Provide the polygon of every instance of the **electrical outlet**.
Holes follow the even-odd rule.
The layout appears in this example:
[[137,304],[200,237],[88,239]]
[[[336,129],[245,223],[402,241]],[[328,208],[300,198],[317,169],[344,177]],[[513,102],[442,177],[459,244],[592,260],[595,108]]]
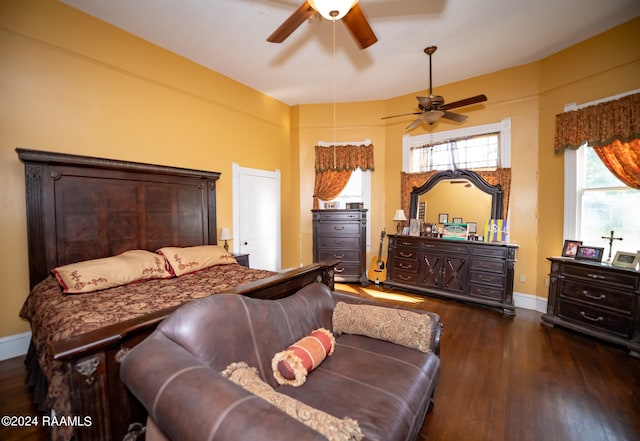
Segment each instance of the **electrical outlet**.
[[526,274],[522,273],[519,276],[519,282],[522,283],[526,283]]

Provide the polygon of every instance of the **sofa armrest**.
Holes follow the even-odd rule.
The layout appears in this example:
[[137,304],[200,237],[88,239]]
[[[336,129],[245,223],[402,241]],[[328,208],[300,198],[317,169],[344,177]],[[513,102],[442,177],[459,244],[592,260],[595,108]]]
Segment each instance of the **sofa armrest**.
[[209,440],[267,439],[326,440],[322,435],[284,413],[267,402],[228,380],[196,359],[183,348],[157,332],[131,350],[124,359],[120,371],[123,382],[145,407],[156,424],[171,440]]
[[440,355],[440,339],[443,327],[439,315],[433,312],[416,309],[405,308],[397,305],[392,305],[371,299],[364,298],[334,291],[332,294],[336,303],[342,301],[346,303],[379,306],[406,310],[418,313],[430,315],[431,321],[431,336],[430,347],[434,354],[438,356]]

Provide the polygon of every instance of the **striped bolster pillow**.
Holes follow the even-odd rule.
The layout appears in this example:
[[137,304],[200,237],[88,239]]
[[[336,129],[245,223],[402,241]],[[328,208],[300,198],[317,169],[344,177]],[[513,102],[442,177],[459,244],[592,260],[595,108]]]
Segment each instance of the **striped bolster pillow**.
[[301,386],[306,380],[307,374],[317,367],[326,357],[332,355],[335,347],[335,339],[331,332],[324,328],[320,328],[313,331],[308,335],[299,340],[290,346],[285,350],[278,353],[272,358],[272,368],[274,377],[279,384],[287,384],[293,386]]

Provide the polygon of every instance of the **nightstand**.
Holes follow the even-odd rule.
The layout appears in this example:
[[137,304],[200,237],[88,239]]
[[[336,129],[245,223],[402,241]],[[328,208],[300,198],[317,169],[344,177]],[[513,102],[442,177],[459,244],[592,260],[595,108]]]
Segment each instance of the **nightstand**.
[[238,263],[239,264],[248,268],[249,268],[249,256],[248,252],[243,254],[232,254]]

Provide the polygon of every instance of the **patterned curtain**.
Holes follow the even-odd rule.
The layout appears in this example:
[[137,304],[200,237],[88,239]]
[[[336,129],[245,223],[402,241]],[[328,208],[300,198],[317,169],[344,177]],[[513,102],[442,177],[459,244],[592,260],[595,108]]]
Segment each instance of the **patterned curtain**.
[[331,200],[338,196],[342,191],[348,182],[352,171],[358,169],[374,171],[373,145],[347,145],[315,146],[315,175],[314,196],[313,209],[319,209],[319,200]]
[[[510,195],[511,179],[511,168],[499,168],[494,171],[474,171],[490,185],[500,185],[503,192],[503,207],[502,218],[506,220],[508,212]],[[409,173],[401,172],[401,202],[402,208],[408,215],[410,208],[410,197],[414,187],[419,187],[435,174],[439,172],[438,170],[420,173]]]
[[640,94],[633,94],[619,99],[556,115],[556,127],[555,150],[557,154],[567,148],[576,149],[585,143],[589,146],[594,148],[599,157],[612,173],[632,188],[640,189]]

